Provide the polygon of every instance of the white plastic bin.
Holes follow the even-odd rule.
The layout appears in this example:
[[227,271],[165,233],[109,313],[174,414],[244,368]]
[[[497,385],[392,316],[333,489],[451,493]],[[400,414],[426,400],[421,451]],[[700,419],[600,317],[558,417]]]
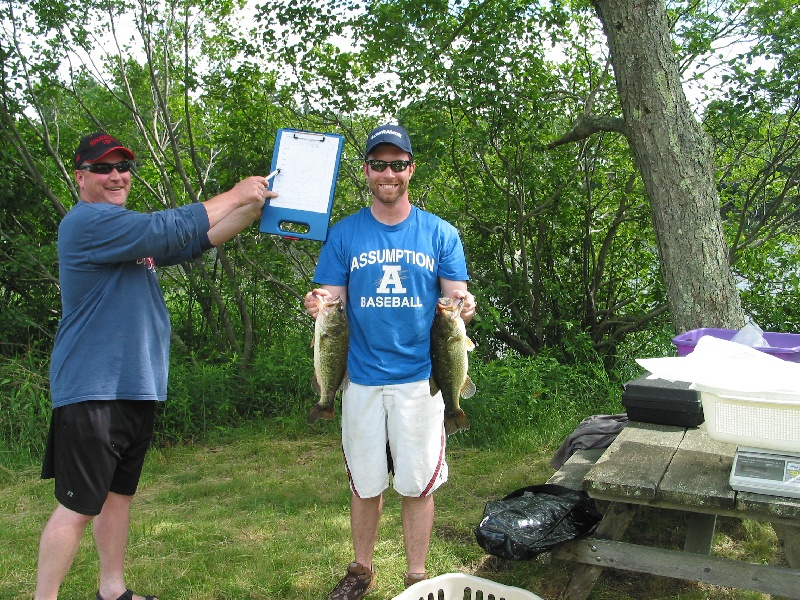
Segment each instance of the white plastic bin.
[[788,395],[766,393],[762,395],[726,392],[721,390],[710,391],[699,386],[707,432],[710,438],[720,441],[738,445],[796,453],[800,453],[800,397]]
[[411,586],[392,600],[536,600],[544,600],[539,596],[533,593],[519,588],[507,586],[482,578],[470,575],[458,573],[450,573],[419,582]]

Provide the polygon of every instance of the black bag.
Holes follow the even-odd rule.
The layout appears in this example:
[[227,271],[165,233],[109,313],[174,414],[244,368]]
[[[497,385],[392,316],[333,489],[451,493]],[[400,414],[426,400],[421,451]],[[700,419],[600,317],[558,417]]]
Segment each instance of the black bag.
[[547,551],[564,542],[589,535],[595,530],[602,517],[591,498],[584,492],[552,484],[542,484],[516,490],[501,500],[486,502],[483,518],[475,531],[478,544],[489,554],[512,560],[526,560]]

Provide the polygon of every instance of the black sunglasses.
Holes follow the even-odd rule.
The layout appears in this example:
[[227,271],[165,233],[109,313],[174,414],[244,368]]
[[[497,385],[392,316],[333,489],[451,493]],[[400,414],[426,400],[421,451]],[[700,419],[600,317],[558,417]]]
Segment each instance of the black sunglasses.
[[394,173],[398,173],[406,170],[413,161],[409,160],[397,160],[389,162],[378,160],[365,160],[365,163],[369,165],[372,170],[378,172],[384,172],[388,165]]
[[129,160],[125,160],[115,163],[92,163],[83,165],[77,168],[80,170],[84,170],[98,174],[110,174],[115,169],[120,173],[125,173],[131,170],[135,163]]

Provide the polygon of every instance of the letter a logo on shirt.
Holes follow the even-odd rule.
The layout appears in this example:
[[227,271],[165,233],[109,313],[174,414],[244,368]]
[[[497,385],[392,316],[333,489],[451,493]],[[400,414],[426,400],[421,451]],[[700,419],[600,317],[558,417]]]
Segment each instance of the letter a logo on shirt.
[[406,293],[406,288],[402,286],[401,277],[401,267],[398,265],[383,265],[383,277],[376,291],[378,293],[394,293],[399,294]]

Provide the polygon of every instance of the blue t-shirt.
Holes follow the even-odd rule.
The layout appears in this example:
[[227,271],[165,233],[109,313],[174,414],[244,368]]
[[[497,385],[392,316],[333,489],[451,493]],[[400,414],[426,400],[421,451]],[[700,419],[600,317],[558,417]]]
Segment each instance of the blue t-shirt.
[[162,400],[166,398],[169,360],[170,320],[155,268],[192,259],[211,247],[208,237],[209,221],[204,207],[199,203],[149,214],[138,213],[116,205],[81,201],[74,206],[60,223],[58,241],[59,267],[62,303],[62,315],[51,356],[50,379],[53,408],[86,400]]
[[370,386],[412,382],[427,379],[430,375],[430,329],[440,293],[439,278],[465,282],[468,277],[463,247],[457,231],[453,226],[437,216],[413,207],[409,217],[397,225],[383,225],[372,216],[370,208],[365,208],[333,225],[322,248],[313,280],[321,285],[347,286],[347,313],[350,337],[348,368],[351,381]]

